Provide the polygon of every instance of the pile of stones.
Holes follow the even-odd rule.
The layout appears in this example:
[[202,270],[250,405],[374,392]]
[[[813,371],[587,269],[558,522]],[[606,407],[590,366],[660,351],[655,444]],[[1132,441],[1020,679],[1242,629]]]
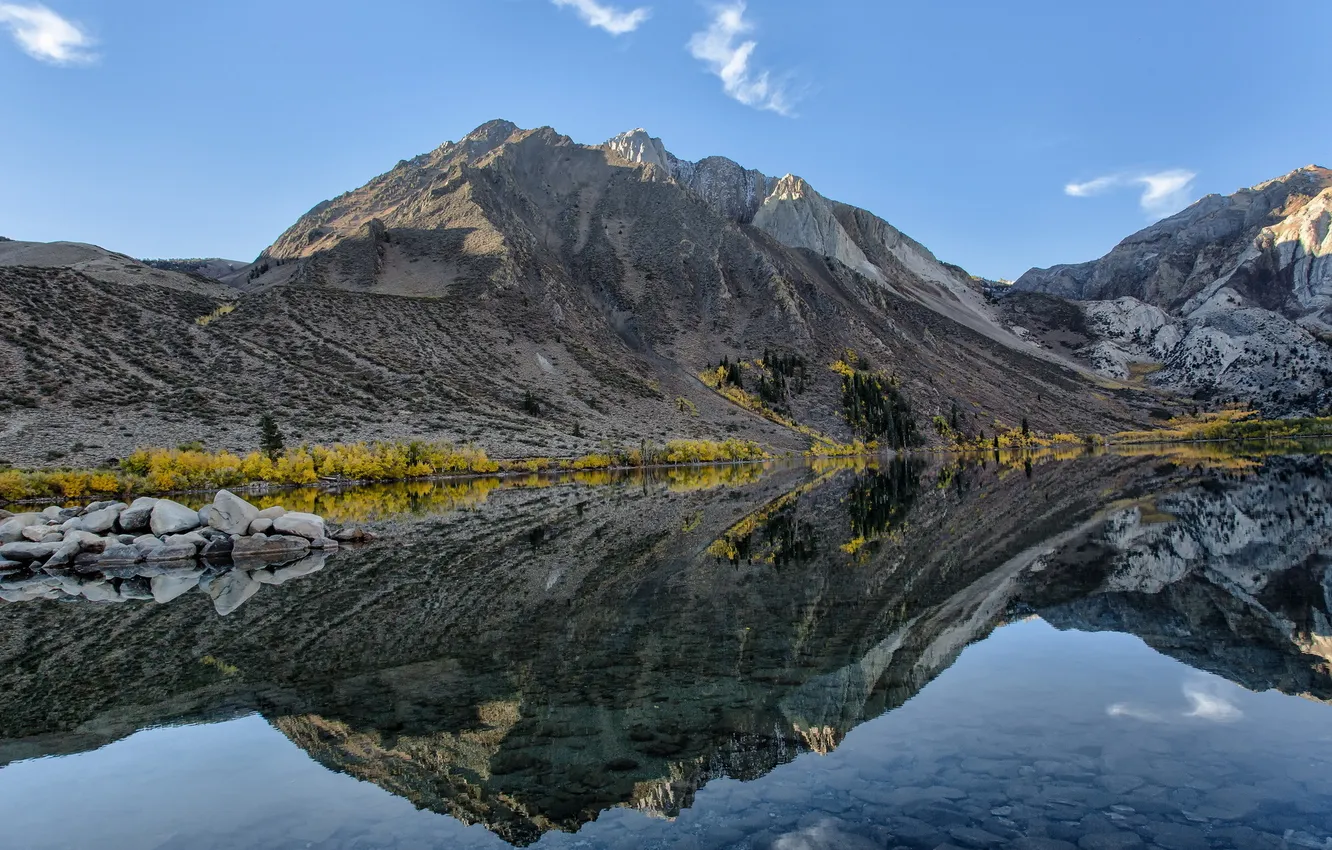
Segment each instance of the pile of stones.
[[143,564],[190,562],[229,563],[244,570],[296,561],[315,551],[331,552],[342,542],[366,540],[369,536],[357,529],[328,530],[323,518],[312,513],[289,512],[278,506],[261,510],[228,490],[219,491],[211,504],[197,510],[169,499],[140,498],[131,503],[102,501],[79,508],[49,507],[38,513],[16,514],[0,521],[0,577],[23,571],[98,573]]

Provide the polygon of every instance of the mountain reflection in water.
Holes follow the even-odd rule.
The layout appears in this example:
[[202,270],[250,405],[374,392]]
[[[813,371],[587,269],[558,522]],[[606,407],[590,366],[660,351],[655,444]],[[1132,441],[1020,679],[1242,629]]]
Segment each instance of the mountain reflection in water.
[[[1207,673],[1249,689],[1309,697],[1309,712],[1332,698],[1329,545],[1332,529],[1332,473],[1322,455],[1173,449],[1168,456],[1141,452],[727,467],[603,480],[543,479],[476,482],[312,495],[311,509],[345,521],[379,518],[380,541],[338,553],[325,570],[265,591],[222,618],[200,593],[163,605],[36,601],[0,606],[0,763],[87,751],[149,727],[259,715],[319,763],[520,846],[580,830],[594,844],[635,846],[643,840],[606,837],[625,809],[681,819],[711,782],[724,798],[804,754],[836,754],[858,725],[914,716],[908,703],[977,641],[967,658],[1050,629],[996,628],[1035,617],[1060,630],[1125,633],[1202,673],[1184,693],[1190,715],[1225,722],[1236,704]],[[1245,796],[1215,781],[1168,784],[1155,762],[1133,774],[1104,727],[1108,718],[1145,723],[1185,714],[1142,701],[1144,690],[1097,707],[1097,726],[1065,761],[1023,759],[959,717],[952,731],[923,724],[879,768],[921,769],[926,728],[955,756],[928,785],[863,773],[857,787],[815,789],[850,801],[755,823],[740,817],[678,846],[935,846],[945,841],[976,848],[1023,840],[1123,846],[1145,838],[1165,846],[1267,846],[1263,841],[1320,842],[1331,836],[1332,788],[1302,765],[1296,787]],[[1029,664],[1065,665],[1069,698],[1098,687],[1092,671],[1032,644]],[[212,837],[140,846],[283,846],[275,837]],[[1328,738],[1324,733],[1300,754],[1332,770]],[[990,666],[1017,682],[1030,665],[997,656]],[[967,773],[991,776],[997,789],[957,791]],[[665,824],[654,839],[672,847],[686,836]],[[1023,703],[1011,694],[994,718]],[[946,675],[930,691],[948,692]]]

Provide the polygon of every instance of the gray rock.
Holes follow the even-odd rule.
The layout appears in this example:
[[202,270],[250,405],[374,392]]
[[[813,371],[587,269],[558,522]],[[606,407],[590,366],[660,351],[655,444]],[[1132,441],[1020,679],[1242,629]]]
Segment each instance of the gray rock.
[[168,546],[176,546],[187,545],[197,548],[204,546],[208,541],[202,534],[196,531],[180,535],[170,535],[163,539],[164,544]]
[[213,513],[213,507],[210,505],[206,505],[197,511],[201,528],[202,527],[209,527]]
[[139,536],[134,539],[133,544],[142,551],[147,552],[165,545],[161,539],[154,535],[149,534]]
[[1122,795],[1142,786],[1145,780],[1136,776],[1123,774],[1109,774],[1099,777],[1098,781],[1101,786],[1113,794]]
[[1005,843],[1004,838],[981,829],[969,826],[955,826],[948,830],[949,835],[956,841],[964,846],[976,848],[986,848],[997,847]]
[[144,560],[144,552],[136,546],[119,543],[107,545],[97,562],[99,567],[136,564]]
[[75,521],[78,529],[96,534],[104,534],[112,530],[125,507],[119,503],[115,503],[99,510],[90,512]]
[[303,538],[291,536],[280,536],[255,535],[236,539],[233,546],[232,555],[238,567],[247,561],[252,563],[263,564],[285,563],[305,556],[310,550],[310,543]]
[[0,558],[0,576],[16,572],[23,569],[23,565],[18,562]]
[[61,513],[63,508],[57,505],[51,505],[41,511],[41,516],[48,521],[62,521]]
[[63,541],[56,550],[46,561],[44,565],[46,569],[65,567],[73,564],[74,560],[81,550],[81,543],[77,538]]
[[218,537],[209,540],[202,548],[200,555],[205,558],[210,559],[222,559],[229,558],[233,550],[234,544],[233,540],[229,537]]
[[43,525],[33,525],[22,529],[21,535],[23,540],[30,542],[42,542],[52,530],[51,526]]
[[1166,850],[1206,850],[1210,846],[1206,835],[1198,828],[1182,824],[1170,823],[1151,823],[1144,828],[1152,837],[1155,843]]
[[289,512],[274,520],[274,530],[280,534],[298,536],[310,541],[318,540],[327,537],[325,524],[322,518],[314,514],[298,512]]
[[1134,832],[1121,831],[1112,833],[1097,833],[1086,835],[1079,839],[1078,845],[1081,850],[1129,850],[1143,846],[1143,839]]
[[15,542],[0,545],[0,557],[10,561],[25,563],[45,561],[53,555],[58,547],[58,544],[33,542]]
[[118,522],[121,530],[127,532],[137,532],[145,530],[149,527],[152,512],[158,500],[150,497],[142,497],[137,499],[125,510],[120,513]]
[[339,543],[334,539],[325,537],[311,542],[311,548],[332,552],[339,548]]
[[121,534],[116,536],[116,539],[121,543],[127,545],[132,545],[136,539],[136,535],[130,534]]
[[44,521],[40,514],[34,513],[25,513],[12,516],[0,523],[0,544],[22,541],[22,530],[31,525]]
[[276,519],[286,514],[286,511],[283,507],[275,506],[258,511],[258,518],[269,519]]
[[61,543],[63,540],[63,535],[57,530],[51,529],[45,534],[44,534],[38,542],[45,543]]
[[227,490],[223,489],[216,493],[208,523],[212,527],[230,534],[245,534],[253,521],[258,518],[260,512],[258,508]]
[[262,517],[258,517],[250,523],[246,533],[253,535],[256,534],[269,534],[273,529],[273,519]]
[[1076,845],[1070,842],[1052,838],[1033,836],[1026,836],[1014,840],[1010,846],[1016,850],[1076,850]]
[[192,560],[196,558],[197,550],[193,544],[164,544],[158,547],[147,550],[145,554],[145,560],[149,562]]
[[154,535],[161,536],[186,532],[199,527],[201,523],[198,512],[186,506],[168,499],[160,499],[153,508],[150,520],[150,529]]
[[358,527],[344,527],[334,532],[332,536],[335,540],[342,542],[352,542],[359,543],[372,541],[376,539],[375,535]]

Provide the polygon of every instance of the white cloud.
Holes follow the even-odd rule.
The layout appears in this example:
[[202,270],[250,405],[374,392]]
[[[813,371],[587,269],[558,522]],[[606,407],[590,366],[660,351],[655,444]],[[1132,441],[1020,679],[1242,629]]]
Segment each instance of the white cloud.
[[1065,194],[1075,197],[1088,197],[1113,187],[1119,182],[1119,178],[1111,176],[1097,178],[1083,183],[1071,183],[1066,185]]
[[693,35],[688,45],[691,55],[705,64],[722,82],[725,93],[742,104],[788,116],[792,115],[793,101],[782,84],[772,80],[768,71],[754,72],[749,65],[758,42],[748,40],[737,43],[740,37],[753,30],[753,25],[743,17],[747,5],[741,0],[729,4],[715,7],[712,20],[708,28]]
[[1142,210],[1154,218],[1164,217],[1178,211],[1190,203],[1195,173],[1187,170],[1175,169],[1155,173],[1121,174],[1106,175],[1084,182],[1067,184],[1064,188],[1065,194],[1074,197],[1089,197],[1122,187],[1137,186],[1143,188],[1139,202]]
[[1154,174],[1142,175],[1134,180],[1145,187],[1140,203],[1144,211],[1156,215],[1168,215],[1181,209],[1190,203],[1189,195],[1196,173],[1184,170],[1173,170]]
[[8,28],[19,47],[32,57],[40,61],[58,65],[88,63],[98,58],[90,49],[96,42],[77,25],[42,5],[23,5],[0,3],[0,25]]
[[1243,712],[1220,693],[1220,689],[1206,682],[1190,682],[1183,686],[1184,694],[1193,707],[1184,716],[1222,722],[1230,722],[1243,718]]
[[615,7],[592,0],[552,0],[557,7],[572,7],[584,22],[591,26],[599,28],[612,35],[618,36],[634,31],[650,17],[651,11],[649,7],[641,7],[628,11],[624,11]]

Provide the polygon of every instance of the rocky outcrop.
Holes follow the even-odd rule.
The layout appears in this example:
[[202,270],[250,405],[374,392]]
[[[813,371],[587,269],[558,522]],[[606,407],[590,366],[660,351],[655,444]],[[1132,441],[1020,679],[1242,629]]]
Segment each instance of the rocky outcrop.
[[[92,601],[173,600],[197,584],[211,596],[220,615],[232,612],[264,584],[276,584],[322,568],[326,557],[338,548],[320,516],[306,513],[289,513],[280,508],[259,509],[224,489],[204,511],[166,499],[138,499],[132,504],[99,502],[82,508],[50,507],[41,512],[16,515],[0,523],[0,532],[8,542],[0,546],[0,599],[10,602],[79,597]],[[361,529],[349,528],[334,532],[348,542],[365,542],[374,538]],[[267,522],[270,534],[254,533],[251,528],[256,522]],[[274,528],[274,520],[261,516],[285,518],[284,529]],[[261,578],[241,575],[267,570]],[[152,532],[140,534],[151,522]]]
[[1099,371],[1111,377],[1126,378],[1133,362],[1160,369],[1149,378],[1156,385],[1203,398],[1250,401],[1271,415],[1309,415],[1332,404],[1332,279],[1332,170],[1310,166],[1229,196],[1210,195],[1185,210],[1127,238],[1105,257],[1091,263],[1030,270],[1011,287],[1015,293],[1039,292],[1082,302],[1096,337],[1080,353]]

